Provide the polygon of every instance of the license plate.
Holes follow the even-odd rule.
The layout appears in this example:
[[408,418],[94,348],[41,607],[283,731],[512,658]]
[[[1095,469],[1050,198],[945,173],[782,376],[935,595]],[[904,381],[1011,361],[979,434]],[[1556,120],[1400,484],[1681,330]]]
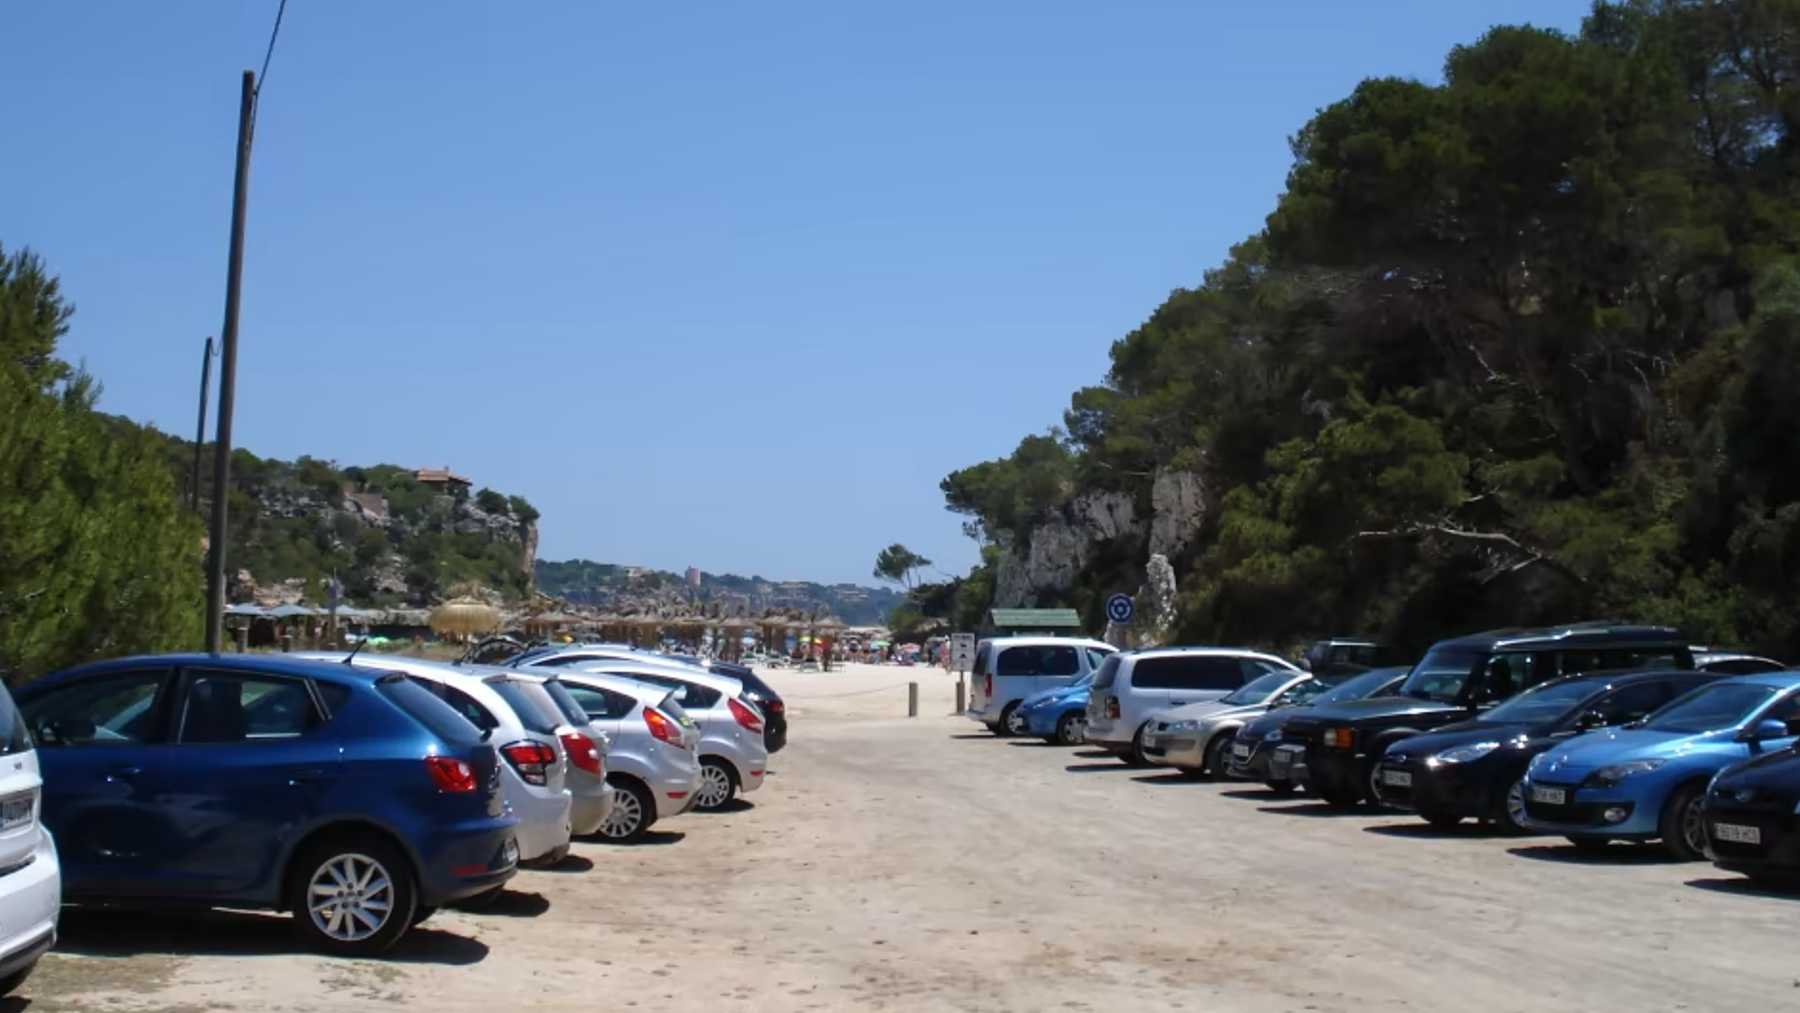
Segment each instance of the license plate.
[[1381,772],[1382,783],[1398,787],[1411,787],[1411,773],[1406,771],[1388,769]]
[[1245,744],[1235,744],[1233,748],[1233,757],[1239,760],[1246,760],[1251,756],[1252,750],[1250,746]]
[[1757,845],[1761,843],[1759,827],[1719,823],[1714,823],[1713,828],[1713,836],[1719,841],[1744,844]]
[[34,799],[30,794],[9,798],[0,803],[0,831],[12,829],[30,823],[34,807]]
[[1531,801],[1551,805],[1565,805],[1567,800],[1567,793],[1565,789],[1540,786],[1534,785],[1531,789]]

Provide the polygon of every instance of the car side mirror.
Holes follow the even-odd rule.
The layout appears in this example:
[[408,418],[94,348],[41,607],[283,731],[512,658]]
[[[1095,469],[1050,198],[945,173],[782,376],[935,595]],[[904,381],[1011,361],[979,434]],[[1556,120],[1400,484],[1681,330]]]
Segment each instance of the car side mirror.
[[1606,715],[1596,710],[1589,710],[1581,714],[1576,720],[1576,728],[1581,731],[1589,731],[1606,726],[1608,722]]
[[1785,738],[1791,734],[1785,722],[1772,719],[1765,719],[1757,723],[1752,730],[1750,740],[1758,742],[1767,740]]

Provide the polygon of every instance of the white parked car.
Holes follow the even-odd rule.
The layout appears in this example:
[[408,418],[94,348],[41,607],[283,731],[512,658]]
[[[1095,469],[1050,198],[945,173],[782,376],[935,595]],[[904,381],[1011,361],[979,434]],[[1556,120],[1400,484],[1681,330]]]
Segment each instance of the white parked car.
[[693,667],[686,670],[663,665],[601,660],[562,671],[597,672],[654,684],[674,692],[683,710],[698,724],[701,734],[699,753],[702,773],[696,809],[717,810],[729,803],[739,792],[750,793],[763,784],[769,755],[764,742],[764,714],[746,697],[744,683],[730,677],[714,675]]
[[[436,696],[486,734],[498,755],[506,761],[501,767],[502,798],[519,822],[517,837],[521,862],[557,862],[568,852],[572,832],[572,795],[568,785],[566,747],[554,733],[530,728],[511,704],[483,680],[480,667],[464,667],[424,659],[359,655],[353,660],[357,666],[380,671],[398,671]],[[326,652],[302,652],[297,657],[329,661],[341,660],[342,654]]]
[[971,693],[967,716],[986,725],[994,734],[1002,736],[1024,734],[1018,707],[1024,699],[1043,691],[1067,686],[1096,669],[1117,649],[1101,641],[1049,636],[1023,636],[987,639],[978,644],[971,674]]
[[0,683],[0,999],[20,988],[39,960],[55,944],[61,901],[60,863],[50,832],[40,824],[42,783],[36,753],[25,723]]
[[1127,652],[1111,656],[1100,669],[1090,689],[1086,739],[1135,765],[1149,765],[1152,759],[1145,754],[1143,740],[1154,714],[1171,708],[1217,700],[1270,671],[1302,673],[1296,666],[1277,656],[1244,649],[1208,647],[1170,647]]
[[606,839],[623,842],[637,840],[658,820],[684,812],[697,802],[701,778],[699,755],[700,730],[666,687],[599,673],[560,672],[551,677],[552,695],[567,713],[570,702],[577,710],[570,718],[585,717],[590,728],[610,739],[608,777],[617,792],[611,813],[598,832]]

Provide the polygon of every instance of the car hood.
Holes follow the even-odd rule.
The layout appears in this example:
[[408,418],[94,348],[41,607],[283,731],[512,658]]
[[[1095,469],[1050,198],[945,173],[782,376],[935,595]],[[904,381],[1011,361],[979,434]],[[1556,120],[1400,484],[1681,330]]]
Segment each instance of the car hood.
[[1024,699],[1020,705],[1021,709],[1057,702],[1085,702],[1089,694],[1089,687],[1062,687],[1041,691]]
[[1706,732],[1697,734],[1624,728],[1598,730],[1581,735],[1548,752],[1534,774],[1549,775],[1559,780],[1566,775],[1584,774],[1599,767],[1643,759],[1677,760],[1706,750],[1706,746],[1732,741],[1734,730]]
[[1351,723],[1363,720],[1429,714],[1442,714],[1465,711],[1461,706],[1410,697],[1389,696],[1310,707],[1303,715],[1308,721],[1320,724],[1335,723]]
[[1186,720],[1203,720],[1216,717],[1263,713],[1267,708],[1266,704],[1243,705],[1239,704],[1226,704],[1220,700],[1215,700],[1186,705],[1162,711],[1154,715],[1154,719],[1170,722]]
[[1779,798],[1791,800],[1800,797],[1800,749],[1788,748],[1763,753],[1727,768],[1719,775],[1713,787],[1720,789],[1751,789]]
[[1400,754],[1411,756],[1432,755],[1449,749],[1480,742],[1507,742],[1531,737],[1534,725],[1519,723],[1485,723],[1466,721],[1443,727],[1426,734],[1404,738],[1389,748],[1389,755]]

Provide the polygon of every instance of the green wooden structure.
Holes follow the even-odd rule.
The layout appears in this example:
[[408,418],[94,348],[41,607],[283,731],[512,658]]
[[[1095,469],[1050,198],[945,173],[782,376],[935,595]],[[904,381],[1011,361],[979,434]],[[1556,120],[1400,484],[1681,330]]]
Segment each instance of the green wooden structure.
[[989,611],[988,629],[983,632],[996,635],[1026,635],[1031,634],[1076,635],[1082,633],[1083,625],[1077,610],[1066,608],[1036,609],[1014,609],[994,608]]

